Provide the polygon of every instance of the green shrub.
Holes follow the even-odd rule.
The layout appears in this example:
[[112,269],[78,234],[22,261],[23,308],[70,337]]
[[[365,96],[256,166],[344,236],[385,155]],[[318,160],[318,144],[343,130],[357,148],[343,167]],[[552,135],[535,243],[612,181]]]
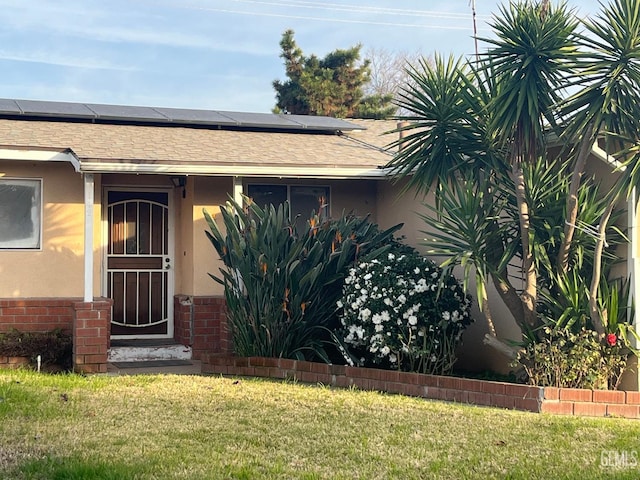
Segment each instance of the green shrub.
[[23,357],[27,357],[33,365],[35,364],[37,356],[41,356],[42,365],[57,365],[65,369],[70,369],[72,365],[72,338],[70,334],[65,333],[59,329],[48,332],[23,332],[16,330],[11,331],[0,335],[0,355],[4,356]]
[[596,389],[618,388],[621,376],[626,366],[630,352],[626,347],[623,340],[614,334],[608,334],[604,343],[599,338],[597,332],[583,328],[576,333],[566,329],[553,330],[546,328],[545,337],[535,342],[530,342],[518,355],[517,364],[523,366],[531,385],[577,388]]
[[350,270],[343,287],[343,296],[337,305],[342,309],[341,320],[343,328],[342,337],[352,356],[351,361],[364,366],[376,366],[424,373],[441,374],[450,373],[456,360],[455,351],[464,330],[471,322],[470,312],[471,298],[465,295],[461,286],[455,277],[446,274],[431,261],[421,256],[413,249],[396,244],[392,250],[380,258],[361,262]]
[[591,324],[589,312],[588,286],[584,277],[573,269],[565,274],[552,277],[550,283],[552,290],[542,290],[539,300],[542,327],[535,330],[525,331],[523,347],[512,366],[522,368],[528,377],[528,382],[533,385],[578,388],[617,388],[630,356],[636,351],[631,346],[630,336],[637,337],[633,325],[633,309],[629,308],[630,282],[620,279],[610,279],[604,274],[598,294],[598,306],[601,318],[606,319],[604,335],[599,335]]
[[285,202],[277,207],[271,205],[264,209],[247,199],[248,206],[244,209],[232,201],[221,207],[225,233],[205,210],[205,216],[210,229],[206,234],[225,265],[218,275],[209,274],[213,279],[224,285],[228,322],[232,335],[235,353],[242,356],[257,356],[330,360],[325,348],[331,341],[330,330],[335,326],[336,310],[335,305],[340,295],[343,278],[355,259],[368,255],[376,255],[383,251],[392,235],[401,225],[382,232],[365,218],[343,215],[340,219],[321,221],[317,215],[312,215],[303,232],[298,233],[290,217],[289,205]]

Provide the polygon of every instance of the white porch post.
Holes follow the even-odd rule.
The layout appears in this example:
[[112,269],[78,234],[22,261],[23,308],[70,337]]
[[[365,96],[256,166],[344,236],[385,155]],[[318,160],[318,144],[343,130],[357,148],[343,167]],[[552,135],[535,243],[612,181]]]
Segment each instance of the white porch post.
[[93,301],[93,265],[94,261],[93,248],[94,210],[94,175],[85,173],[83,177],[84,179],[84,301],[89,302]]
[[233,179],[233,196],[234,200],[238,205],[243,206],[243,192],[242,177],[234,176]]

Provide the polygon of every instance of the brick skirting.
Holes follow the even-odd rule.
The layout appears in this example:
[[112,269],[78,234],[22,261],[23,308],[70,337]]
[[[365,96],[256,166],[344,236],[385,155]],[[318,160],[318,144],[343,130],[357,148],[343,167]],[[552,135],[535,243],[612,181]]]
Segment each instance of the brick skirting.
[[365,390],[373,390],[438,400],[535,412],[587,416],[617,416],[631,418],[640,418],[640,392],[571,389],[533,386],[481,380],[335,365],[285,359],[254,357],[245,358],[205,354],[201,356],[203,373],[274,378],[279,379],[293,379],[306,383],[319,383],[336,387],[355,387]]
[[[36,332],[45,333],[59,328],[73,337],[73,357],[72,361],[74,370],[83,373],[102,373],[106,372],[110,333],[110,320],[112,300],[100,298],[92,302],[84,302],[77,298],[26,298],[24,299],[0,299],[0,333],[4,333],[14,330],[25,332]],[[7,357],[1,357],[6,359],[6,364],[11,363]]]
[[73,304],[79,299],[37,298],[27,298],[23,299],[0,299],[0,333],[5,333],[14,330],[25,332],[48,332],[59,328],[67,333],[71,333],[74,315]]
[[203,354],[212,352],[219,355],[229,355],[231,351],[231,340],[227,329],[226,316],[226,303],[224,297],[177,295],[174,299],[175,340],[181,344],[191,346],[193,359],[200,359]]

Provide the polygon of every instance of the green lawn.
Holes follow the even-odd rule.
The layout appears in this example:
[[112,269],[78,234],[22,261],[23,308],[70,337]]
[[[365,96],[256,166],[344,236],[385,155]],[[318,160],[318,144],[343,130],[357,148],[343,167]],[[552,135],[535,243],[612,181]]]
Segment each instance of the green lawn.
[[640,474],[636,451],[640,450],[640,422],[632,420],[570,418],[460,405],[354,390],[342,390],[271,381],[200,376],[99,376],[53,375],[0,370],[0,479],[258,479],[262,478],[305,479],[546,478],[637,478]]

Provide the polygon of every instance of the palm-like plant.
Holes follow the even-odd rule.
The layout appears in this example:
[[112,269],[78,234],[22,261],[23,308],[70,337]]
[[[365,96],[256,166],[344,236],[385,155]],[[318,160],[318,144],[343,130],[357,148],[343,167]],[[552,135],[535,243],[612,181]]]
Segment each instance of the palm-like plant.
[[[486,293],[489,278],[523,331],[537,331],[545,317],[539,314],[540,288],[547,296],[566,288],[569,271],[589,278],[590,326],[603,336],[607,326],[606,310],[598,303],[604,248],[614,206],[638,182],[640,149],[640,4],[635,0],[613,0],[595,21],[578,21],[567,6],[526,0],[502,7],[492,23],[496,38],[485,40],[490,48],[474,63],[437,58],[433,67],[422,63],[410,70],[413,83],[402,93],[399,107],[408,112],[402,148],[388,166],[396,177],[408,178],[407,188],[436,192],[436,208],[426,217],[432,251],[450,256],[449,263],[465,265],[465,277],[475,276],[479,305],[490,324],[491,344],[498,345]],[[607,193],[604,201],[595,201],[585,174],[592,147],[599,138],[605,139],[604,150],[625,169],[617,168],[617,185]],[[596,242],[577,226],[595,223],[599,220]],[[588,33],[577,31],[582,24]]]

